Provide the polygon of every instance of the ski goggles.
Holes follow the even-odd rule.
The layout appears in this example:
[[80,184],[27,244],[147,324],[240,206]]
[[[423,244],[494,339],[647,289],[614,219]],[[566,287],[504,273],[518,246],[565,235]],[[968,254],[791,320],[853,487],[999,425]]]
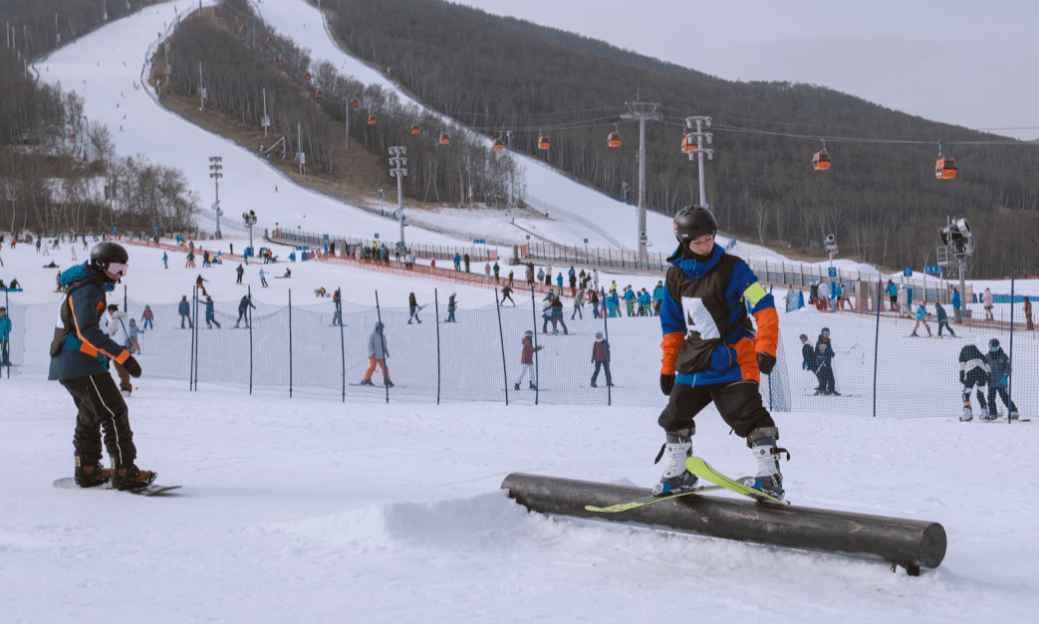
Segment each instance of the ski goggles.
[[124,263],[111,263],[108,265],[107,272],[110,274],[118,277],[119,278],[124,277],[127,273],[128,269],[128,265]]

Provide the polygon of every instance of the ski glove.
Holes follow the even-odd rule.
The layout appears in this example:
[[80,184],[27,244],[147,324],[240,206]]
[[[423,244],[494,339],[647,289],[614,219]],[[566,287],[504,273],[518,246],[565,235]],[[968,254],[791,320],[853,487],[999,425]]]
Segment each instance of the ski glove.
[[676,375],[672,374],[671,375],[661,374],[660,379],[660,387],[664,395],[670,395],[673,389],[675,383]]
[[767,375],[771,373],[776,363],[776,358],[764,352],[757,352],[757,361],[760,372]]
[[131,376],[135,378],[139,378],[142,372],[141,368],[139,364],[133,356],[129,356],[126,360],[122,365]]

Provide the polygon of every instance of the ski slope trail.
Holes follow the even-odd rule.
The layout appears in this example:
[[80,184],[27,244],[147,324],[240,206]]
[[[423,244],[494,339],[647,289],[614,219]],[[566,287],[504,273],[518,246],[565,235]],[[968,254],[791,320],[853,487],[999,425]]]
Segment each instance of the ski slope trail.
[[[568,245],[582,245],[585,237],[591,246],[605,247],[637,249],[637,228],[635,207],[621,203],[572,179],[566,175],[536,159],[517,152],[510,152],[523,171],[528,204],[543,212],[556,213],[553,218],[566,220],[559,209],[572,214],[606,232],[607,236],[574,222],[553,229],[550,236],[556,242]],[[379,85],[417,106],[422,106],[385,75],[339,47],[329,33],[329,26],[318,9],[301,0],[266,0],[261,4],[252,3],[257,12],[282,35],[293,39],[299,47],[310,48],[312,61],[315,66],[326,59],[341,71],[366,84]],[[674,247],[674,237],[671,217],[651,212],[647,214],[647,231],[651,252],[670,253]],[[488,141],[488,137],[471,132],[454,120],[423,106],[429,113],[442,119],[446,125],[469,132],[478,140]],[[517,219],[524,227],[533,226],[536,232],[543,221]]]
[[[222,156],[223,176],[220,182],[220,204],[226,216],[239,220],[243,211],[256,210],[258,233],[280,227],[371,239],[375,233],[383,240],[396,241],[399,237],[399,223],[295,185],[256,154],[180,118],[160,105],[152,89],[140,86],[150,70],[150,59],[160,41],[170,33],[177,19],[198,8],[198,3],[182,0],[147,8],[127,18],[117,20],[63,48],[36,64],[41,79],[84,97],[86,118],[108,125],[119,156],[145,155],[151,162],[184,170],[193,196],[198,197],[201,207],[210,208],[215,199],[214,185],[209,176],[209,157]],[[408,228],[408,241],[433,244],[456,245],[463,241],[415,227]]]

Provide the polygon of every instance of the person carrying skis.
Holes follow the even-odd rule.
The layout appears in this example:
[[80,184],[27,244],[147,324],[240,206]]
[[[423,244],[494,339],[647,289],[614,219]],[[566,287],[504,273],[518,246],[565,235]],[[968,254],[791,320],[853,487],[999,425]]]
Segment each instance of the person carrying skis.
[[911,336],[916,337],[918,336],[917,329],[922,322],[928,333],[929,338],[933,335],[926,320],[927,314],[926,305],[927,301],[922,301],[918,307],[915,316],[916,321]]
[[[241,300],[238,309],[239,316],[234,327],[238,328],[241,321],[244,319],[246,324],[245,327],[249,329],[250,325],[248,315],[249,308],[256,309],[256,306],[252,304],[250,295],[246,293]],[[208,319],[208,303],[207,305],[207,321]]]
[[337,288],[333,294],[333,301],[335,308],[335,310],[331,325],[334,326],[343,326],[342,317],[342,301],[340,288]]
[[997,392],[1000,398],[1009,411],[1009,420],[1019,420],[1019,415],[1016,406],[1010,399],[1008,388],[1008,384],[1011,371],[1011,364],[1009,358],[1002,349],[998,340],[994,338],[989,341],[989,353],[987,358],[990,370],[990,379],[988,393],[988,404],[989,412],[987,417],[982,416],[982,420],[992,421],[998,419],[997,407],[995,399]]
[[613,386],[610,368],[610,347],[602,332],[596,332],[592,353],[591,362],[595,364],[595,368],[591,380],[591,387],[597,387],[597,378],[601,369],[604,369],[607,386]]
[[829,328],[823,327],[816,344],[816,355],[817,367],[816,372],[819,383],[819,389],[816,394],[841,396],[835,389],[835,377],[832,362],[835,355],[831,342]]
[[974,344],[968,344],[961,349],[959,357],[960,369],[959,380],[964,387],[962,393],[963,413],[959,421],[968,422],[973,418],[970,400],[972,391],[977,385],[977,396],[980,409],[983,415],[988,411],[987,401],[981,389],[988,384],[990,377],[988,360]]
[[[57,380],[71,395],[78,409],[77,422],[73,442],[75,450],[75,482],[82,487],[97,486],[110,481],[113,488],[127,490],[145,488],[154,481],[156,473],[140,470],[135,464],[137,452],[129,422],[127,406],[108,370],[108,361],[119,362],[135,379],[141,376],[141,367],[129,352],[101,330],[99,314],[105,309],[106,293],[114,290],[115,282],[126,275],[128,268],[128,254],[120,244],[105,241],[92,248],[90,261],[73,267],[63,273],[62,282],[64,293],[59,309],[59,319],[50,348],[49,380]],[[102,468],[102,429],[112,468]]]
[[529,389],[537,389],[535,374],[533,357],[536,352],[542,350],[544,346],[533,347],[533,330],[526,330],[522,339],[521,358],[521,373],[514,385],[514,389],[518,391],[523,380],[527,377],[529,384]]
[[407,323],[411,324],[413,319],[420,324],[422,323],[417,314],[420,308],[417,302],[414,292],[409,293],[409,307],[410,315]]
[[372,376],[375,371],[377,366],[381,367],[385,386],[390,387],[394,386],[393,382],[390,380],[385,360],[389,357],[388,347],[383,331],[385,325],[381,322],[376,322],[374,330],[369,339],[368,350],[369,366],[365,373],[360,385],[369,386],[375,386],[371,380]]
[[181,329],[185,329],[184,324],[186,319],[188,324],[188,328],[193,329],[193,323],[190,315],[191,309],[186,295],[184,295],[178,306],[178,312],[181,317]]
[[938,326],[937,333],[938,337],[942,337],[942,333],[943,327],[948,330],[949,334],[954,337],[956,337],[956,335],[949,325],[947,315],[943,307],[939,302],[935,303]]
[[[757,462],[756,476],[744,481],[748,486],[782,499],[784,492],[779,457],[787,451],[776,446],[780,434],[758,391],[759,373],[770,374],[776,362],[779,319],[772,296],[765,291],[746,262],[727,253],[714,242],[718,222],[706,207],[689,205],[674,216],[674,230],[680,246],[671,257],[665,281],[667,290],[660,315],[663,337],[660,388],[670,399],[657,421],[667,436],[661,455],[666,451],[671,461],[652,493],[660,496],[696,487],[698,478],[686,469],[685,460],[692,456],[692,437],[695,432],[695,416],[712,403],[736,434],[745,439]],[[756,333],[748,315],[748,307],[758,323]]]
[[820,394],[822,384],[818,372],[819,359],[817,356],[816,351],[809,342],[808,336],[801,333],[800,338],[802,345],[802,355],[803,359],[802,368],[812,372],[817,378],[817,386],[815,390],[815,394]]

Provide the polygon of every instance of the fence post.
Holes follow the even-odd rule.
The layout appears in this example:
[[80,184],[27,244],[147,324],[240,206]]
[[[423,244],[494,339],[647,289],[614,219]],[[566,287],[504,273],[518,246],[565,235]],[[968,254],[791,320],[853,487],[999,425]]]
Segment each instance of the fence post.
[[1007,419],[1008,425],[1013,422],[1012,417],[1014,410],[1014,405],[1012,399],[1013,355],[1014,319],[1015,289],[1015,277],[1012,272],[1011,278],[1010,313],[1010,342],[1009,346],[1010,372],[1007,383],[1008,414]]
[[289,341],[289,396],[292,397],[293,383],[293,372],[292,357],[293,353],[292,332],[292,315],[291,292],[291,288],[288,291],[288,315],[289,325],[288,329]]
[[[340,328],[341,340],[342,368],[342,402],[345,403],[345,389],[346,385],[345,376],[345,339],[343,327],[341,306],[342,300],[340,296],[339,324]],[[337,287],[337,291],[341,292],[341,287]]]
[[[875,344],[874,374],[873,377],[873,417],[876,418],[877,388],[878,356],[879,350],[879,334],[880,312],[881,306],[878,298],[878,304],[876,307]],[[883,283],[883,273],[878,274],[878,295]]]
[[436,328],[437,354],[437,370],[438,374],[437,393],[437,405],[440,405],[441,387],[441,354],[439,322],[438,290],[435,287],[434,292],[434,309]]
[[[608,406],[612,406],[612,382],[612,373],[607,376],[607,402]],[[607,320],[608,314],[602,314],[603,325],[604,329],[604,336],[608,346],[609,342],[608,324]],[[607,366],[611,363],[607,360],[606,364]],[[608,359],[610,354],[608,348]]]
[[508,406],[508,394],[509,380],[507,374],[507,367],[501,318],[501,307],[498,303],[497,297],[498,295],[498,290],[495,286],[494,290],[495,294],[495,302],[499,327],[499,332],[503,364],[503,374],[505,390],[505,398],[506,406]]
[[[195,362],[195,323],[193,322],[194,310],[189,310],[188,321],[191,326],[191,333],[189,355],[189,391],[194,388]],[[195,287],[192,294],[192,305],[197,308],[197,287]],[[183,322],[183,318],[180,320]]]
[[533,383],[535,391],[535,405],[539,404],[539,362],[537,337],[538,335],[536,324],[537,319],[536,314],[536,300],[534,288],[532,286],[531,293],[533,326],[534,366],[534,381]]
[[250,305],[246,311],[248,315],[247,323],[249,331],[249,385],[249,394],[252,394],[254,368],[253,335],[252,324],[252,317],[251,286],[247,286],[247,294]]

